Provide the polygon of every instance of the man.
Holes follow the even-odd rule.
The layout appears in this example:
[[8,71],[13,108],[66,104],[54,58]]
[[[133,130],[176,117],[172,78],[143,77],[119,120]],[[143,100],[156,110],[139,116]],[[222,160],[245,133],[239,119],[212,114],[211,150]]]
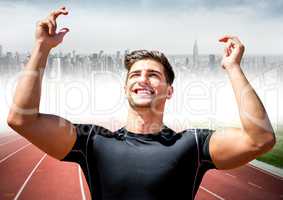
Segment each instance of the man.
[[191,129],[177,133],[167,127],[163,123],[163,114],[166,100],[172,96],[174,75],[171,65],[162,53],[155,51],[138,50],[126,55],[125,62],[128,72],[124,89],[129,101],[128,119],[126,125],[117,131],[112,132],[102,127],[94,125],[74,124],[57,116],[39,113],[41,81],[47,58],[50,50],[60,44],[68,31],[67,27],[56,33],[56,18],[61,15],[67,15],[68,11],[63,7],[49,14],[46,19],[39,22],[36,29],[36,42],[30,59],[24,70],[24,74],[19,81],[7,121],[12,128],[42,150],[59,160],[71,161],[79,163],[85,174],[93,198],[97,200],[104,199],[194,199],[202,178],[206,171],[213,168],[222,169],[230,169],[245,164],[271,149],[275,143],[275,136],[266,112],[260,100],[242,72],[240,65],[244,47],[237,37],[225,36],[219,40],[225,43],[225,51],[222,62],[222,66],[226,71],[230,79],[238,105],[242,128],[227,128],[223,130]]

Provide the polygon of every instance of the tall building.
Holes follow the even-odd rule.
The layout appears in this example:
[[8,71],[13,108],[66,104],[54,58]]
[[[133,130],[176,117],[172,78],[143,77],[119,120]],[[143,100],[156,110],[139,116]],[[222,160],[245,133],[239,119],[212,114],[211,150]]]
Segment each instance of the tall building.
[[57,55],[59,54],[55,55],[51,58],[52,60],[53,61],[49,62],[53,64],[48,68],[46,69],[48,69],[47,72],[48,70],[47,76],[49,79],[56,80],[60,80],[62,75],[62,57],[60,57]]
[[13,61],[13,56],[12,52],[8,52],[6,53],[7,65],[12,65]]
[[116,51],[116,61],[118,58],[119,60],[121,56],[121,52],[120,51]]
[[129,49],[128,49],[127,48],[124,52],[124,57],[131,52],[130,51]]
[[103,49],[102,51],[101,49],[99,52],[99,56],[98,54],[99,59],[101,59],[104,53]]
[[185,66],[188,67],[189,66],[189,62],[190,62],[188,57],[186,57],[185,60]]
[[115,60],[116,66],[118,69],[119,71],[122,66],[122,62],[121,53],[122,52],[118,51],[117,50]]
[[0,46],[0,57],[4,56],[3,55],[3,48],[1,44]]
[[263,56],[262,59],[262,65],[263,67],[267,67],[266,56]]
[[216,58],[214,54],[210,54],[209,56],[209,60],[208,65],[211,70],[213,70],[216,66]]
[[16,66],[19,66],[20,64],[20,54],[17,52],[15,52],[15,59],[14,57]]
[[199,56],[198,49],[197,40],[195,40],[193,47],[193,68],[197,68],[199,65]]

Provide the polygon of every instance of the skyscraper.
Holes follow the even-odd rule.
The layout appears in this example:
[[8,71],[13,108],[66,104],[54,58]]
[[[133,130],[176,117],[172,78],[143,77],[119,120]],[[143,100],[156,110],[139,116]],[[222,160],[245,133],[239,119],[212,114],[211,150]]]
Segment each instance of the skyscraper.
[[1,44],[0,46],[0,57],[4,56],[3,55],[3,48]]
[[209,54],[209,60],[208,65],[211,70],[215,69],[216,65],[216,58],[214,54]]
[[199,58],[198,49],[197,40],[195,40],[193,47],[193,68],[198,68],[199,64]]
[[122,62],[121,53],[122,52],[118,51],[116,53],[115,61],[117,69],[118,69],[119,71],[122,66]]
[[128,49],[127,48],[124,52],[124,57],[131,52],[130,51],[129,49]]

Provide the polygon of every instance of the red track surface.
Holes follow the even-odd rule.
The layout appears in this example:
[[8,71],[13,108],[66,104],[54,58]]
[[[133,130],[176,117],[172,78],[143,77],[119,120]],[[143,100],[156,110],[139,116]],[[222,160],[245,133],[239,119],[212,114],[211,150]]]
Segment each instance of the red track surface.
[[[58,161],[48,156],[23,138],[15,134],[0,136],[0,200],[17,199],[52,199],[56,200],[67,199],[90,199],[90,194],[84,177],[78,165],[76,164]],[[223,199],[250,200],[260,199],[265,200],[283,200],[283,179],[262,171],[249,165],[247,165],[236,169],[226,171],[210,170],[205,176],[196,197],[197,200],[205,199],[206,200],[219,200]]]

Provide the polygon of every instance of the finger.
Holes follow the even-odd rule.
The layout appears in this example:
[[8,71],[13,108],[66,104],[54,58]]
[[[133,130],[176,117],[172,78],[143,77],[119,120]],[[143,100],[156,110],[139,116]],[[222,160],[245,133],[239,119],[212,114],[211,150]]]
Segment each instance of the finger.
[[229,35],[225,35],[219,38],[219,42],[224,42],[225,44],[228,40],[229,39],[230,39],[234,36]]
[[54,29],[53,24],[49,21],[46,22],[48,26],[48,33],[49,35],[53,35]]
[[56,32],[57,24],[55,20],[50,17],[47,19],[52,25],[51,33],[53,36]]
[[224,56],[227,57],[229,56],[228,48],[224,48]]
[[69,29],[65,27],[61,29],[60,30],[58,33],[58,34],[64,32],[69,32]]
[[52,35],[52,30],[53,26],[51,22],[50,21],[46,19],[47,20],[43,20],[39,22],[39,27],[40,25],[43,29],[47,29],[48,34]]
[[232,38],[228,40],[232,42],[230,43],[229,44],[231,51],[232,54],[232,50],[235,49],[235,52],[239,52],[243,53],[245,49],[244,45],[242,44],[238,37],[237,38],[236,36]]
[[235,48],[235,41],[232,39],[228,39],[227,44],[228,48],[233,49]]
[[235,37],[231,38],[235,43],[239,45],[242,44],[238,37],[237,36],[233,36]]
[[48,21],[49,27],[48,25],[49,29],[49,33],[50,35],[54,35],[56,31],[56,22],[52,21],[53,20],[48,19]]
[[55,26],[57,26],[56,20],[52,17],[50,16],[46,18]]
[[244,50],[244,46],[241,41],[240,41],[238,37],[234,36],[236,37],[233,37],[232,39],[234,43],[240,50]]
[[62,15],[67,15],[68,13],[68,12],[64,6],[62,7],[61,8],[50,13],[49,17],[53,19],[53,20],[57,20],[56,19],[58,16],[64,14]]
[[224,36],[219,39],[219,42],[225,42],[225,43],[229,41],[227,40],[232,40],[234,44],[234,45],[238,46],[242,46],[243,45],[237,36],[227,35]]
[[232,52],[233,46],[234,48],[233,41],[230,39],[229,38],[225,45],[225,49],[226,48],[228,53],[227,56],[229,56]]
[[69,29],[67,28],[63,28],[55,35],[57,36],[55,36],[57,40],[61,42],[66,34],[68,31],[69,33]]

